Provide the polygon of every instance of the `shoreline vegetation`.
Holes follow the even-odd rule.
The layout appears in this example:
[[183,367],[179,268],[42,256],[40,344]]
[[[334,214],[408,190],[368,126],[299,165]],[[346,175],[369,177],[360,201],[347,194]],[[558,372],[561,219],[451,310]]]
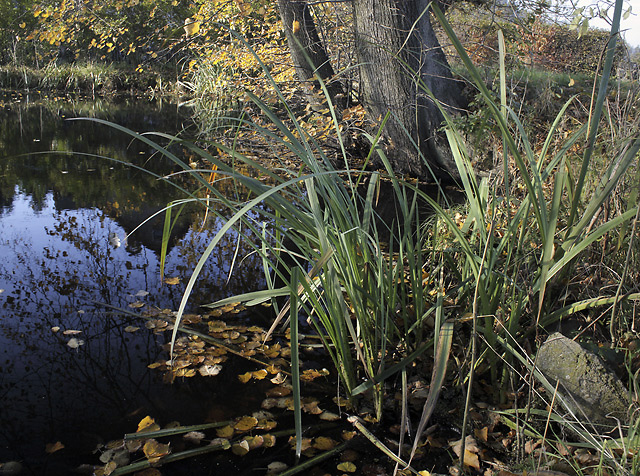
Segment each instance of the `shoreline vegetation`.
[[[354,415],[349,420],[363,437],[410,472],[410,464],[431,451],[451,457],[439,471],[493,475],[548,474],[597,476],[637,474],[640,467],[640,360],[637,309],[639,300],[640,260],[637,247],[640,97],[636,81],[615,77],[619,51],[610,47],[599,58],[583,39],[568,58],[553,50],[565,65],[539,74],[552,41],[541,41],[536,59],[523,63],[514,34],[532,43],[542,27],[534,21],[529,31],[476,31],[496,41],[482,51],[465,47],[438,7],[432,12],[458,61],[453,67],[474,95],[468,116],[453,118],[443,111],[443,129],[457,169],[464,204],[450,203],[442,189],[435,199],[420,187],[421,183],[396,173],[380,137],[393,111],[371,121],[361,103],[341,108],[325,96],[322,108],[298,111],[301,88],[288,61],[275,54],[263,61],[264,45],[256,31],[277,37],[279,52],[286,51],[282,34],[252,24],[253,43],[236,36],[227,40],[217,56],[203,56],[187,78],[173,81],[138,68],[128,74],[113,67],[83,71],[62,65],[35,71],[17,68],[6,73],[7,83],[62,91],[81,88],[96,91],[184,92],[198,101],[214,100],[206,147],[158,132],[158,136],[191,152],[189,164],[149,137],[96,119],[145,143],[192,177],[197,185],[181,198],[167,204],[163,242],[169,242],[172,219],[186,202],[196,204],[225,222],[196,265],[174,318],[166,320],[173,329],[170,357],[163,370],[174,379],[196,374],[199,351],[184,350],[184,367],[177,368],[175,351],[185,347],[187,338],[220,347],[228,329],[223,321],[211,321],[205,327],[217,341],[187,327],[186,305],[201,268],[227,232],[236,233],[262,261],[268,289],[234,296],[205,306],[214,310],[271,303],[277,316],[270,331],[262,330],[242,352],[287,349],[284,359],[268,361],[246,379],[263,379],[272,372],[275,388],[294,394],[285,407],[294,412],[296,459],[304,454],[302,432],[304,377],[298,348],[307,344],[298,326],[302,315],[323,346],[329,374]],[[626,419],[610,435],[570,408],[572,396],[541,373],[535,357],[546,337],[562,326],[576,339],[625,353],[618,367],[632,403]],[[245,434],[259,424],[256,418],[217,435],[221,445],[242,456],[264,444]],[[461,429],[457,442],[436,432],[420,440],[431,415],[439,412]],[[378,209],[379,200],[393,202],[396,221],[383,222]],[[125,474],[141,468],[107,461],[103,474]],[[345,83],[358,86],[355,64],[340,64]],[[149,466],[170,454],[170,446],[144,455]],[[223,118],[227,102],[242,97],[238,115]],[[218,183],[229,180],[238,188],[235,196],[222,193]],[[406,421],[419,422],[409,441]],[[433,98],[430,89],[416,81],[422,95]],[[412,401],[412,390],[422,390],[420,402]],[[437,402],[441,391],[451,397],[449,402]],[[427,206],[433,215],[424,218],[419,209]],[[338,24],[333,30],[333,41],[343,33]],[[259,154],[271,154],[268,164],[260,161]],[[398,445],[393,453],[382,441]],[[577,70],[578,58],[590,60]],[[304,463],[284,474],[300,472]],[[557,34],[557,45],[568,37]],[[218,61],[226,53],[234,60]],[[318,78],[326,96],[329,88]],[[380,198],[383,182],[389,189]]]
[[185,90],[176,79],[166,72],[158,71],[136,71],[132,68],[115,65],[107,65],[96,63],[86,64],[49,65],[43,68],[9,65],[0,65],[0,89],[8,91],[33,91],[63,94],[82,94],[100,96],[127,94],[134,96],[167,96],[184,94]]

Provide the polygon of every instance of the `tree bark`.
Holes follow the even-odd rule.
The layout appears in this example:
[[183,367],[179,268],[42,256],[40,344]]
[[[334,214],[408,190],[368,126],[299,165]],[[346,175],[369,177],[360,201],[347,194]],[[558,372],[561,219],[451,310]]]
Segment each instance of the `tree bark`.
[[335,73],[325,48],[318,34],[314,20],[311,14],[310,8],[305,0],[278,0],[279,13],[283,24],[289,47],[298,78],[302,81],[307,101],[315,109],[326,109],[326,99],[319,85],[318,77],[325,83],[330,97],[334,105],[342,106],[344,102],[344,96],[341,84],[335,80]]
[[456,114],[465,108],[467,104],[462,93],[462,84],[453,79],[450,67],[433,29],[428,10],[428,0],[353,0],[356,49],[360,67],[364,104],[370,115],[379,121],[390,111],[392,116],[383,130],[386,153],[395,171],[428,178],[457,178],[457,169],[445,137],[440,129],[444,118],[435,104],[422,89],[421,83],[426,85],[449,113]]

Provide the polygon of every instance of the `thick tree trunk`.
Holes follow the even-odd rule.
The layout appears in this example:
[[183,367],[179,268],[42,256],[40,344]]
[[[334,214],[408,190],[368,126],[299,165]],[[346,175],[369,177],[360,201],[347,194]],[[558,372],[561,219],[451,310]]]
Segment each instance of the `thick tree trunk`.
[[457,170],[445,137],[439,130],[443,121],[442,114],[421,87],[421,82],[428,87],[449,113],[456,113],[466,107],[461,84],[452,78],[451,70],[432,27],[429,12],[422,14],[429,4],[428,0],[353,0],[354,9],[356,49],[360,67],[365,106],[372,117],[378,120],[384,117],[390,111],[392,115],[383,132],[386,152],[395,171],[421,177],[457,177]]
[[341,84],[334,79],[335,74],[324,45],[320,39],[310,9],[305,0],[278,0],[279,13],[284,26],[289,47],[298,78],[302,81],[307,101],[315,109],[326,109],[326,100],[317,80],[318,76],[325,83],[332,101],[335,105],[342,106],[344,98]]

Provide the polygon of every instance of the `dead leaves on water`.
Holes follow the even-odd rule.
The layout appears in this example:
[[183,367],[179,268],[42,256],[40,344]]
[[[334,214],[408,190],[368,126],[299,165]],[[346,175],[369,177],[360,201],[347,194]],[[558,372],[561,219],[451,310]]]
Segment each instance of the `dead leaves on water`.
[[[229,450],[236,455],[243,456],[257,448],[270,448],[276,445],[276,437],[270,433],[277,425],[272,414],[262,411],[224,423],[228,423],[203,425],[207,428],[215,428],[215,436],[207,429],[198,426],[202,431],[193,427],[182,427],[176,422],[170,423],[163,429],[151,416],[147,416],[140,421],[136,432],[128,435],[122,440],[112,441],[98,448],[100,462],[104,464],[92,472],[97,476],[110,476],[120,467],[119,473],[125,474],[130,472],[128,466],[131,461],[139,460],[141,455],[147,462],[149,466],[158,466],[173,459],[182,459],[183,455],[175,450],[173,444],[180,442],[177,446],[183,448],[187,446],[203,448],[207,451],[224,451]],[[140,462],[135,463],[136,469],[141,469]]]

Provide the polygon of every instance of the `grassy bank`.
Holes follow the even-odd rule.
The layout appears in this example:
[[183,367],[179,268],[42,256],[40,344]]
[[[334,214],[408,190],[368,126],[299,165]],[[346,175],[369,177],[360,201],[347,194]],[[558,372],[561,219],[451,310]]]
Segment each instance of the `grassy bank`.
[[150,71],[137,71],[132,68],[98,63],[90,63],[82,65],[71,64],[57,65],[49,65],[43,68],[35,68],[24,66],[4,65],[0,67],[0,88],[9,90],[46,91],[62,93],[73,92],[100,95],[119,94],[123,93],[136,94],[164,94],[176,92],[176,77],[171,78],[167,73]]

